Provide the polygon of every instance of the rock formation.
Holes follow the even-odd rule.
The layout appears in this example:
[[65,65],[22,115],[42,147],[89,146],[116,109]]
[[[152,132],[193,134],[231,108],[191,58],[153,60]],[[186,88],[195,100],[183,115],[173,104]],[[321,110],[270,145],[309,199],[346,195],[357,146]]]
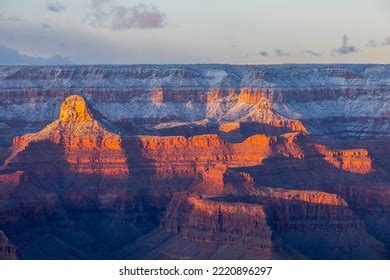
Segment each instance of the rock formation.
[[[128,172],[125,154],[121,146],[121,139],[119,135],[110,132],[103,127],[93,116],[91,112],[87,107],[84,98],[77,96],[70,96],[62,103],[58,119],[39,132],[25,135],[20,137],[16,137],[13,142],[14,155],[11,157],[13,162],[14,168],[18,169],[18,163],[24,164],[21,158],[18,159],[16,155],[24,151],[31,157],[27,160],[31,162],[38,161],[32,168],[42,165],[38,162],[43,159],[28,153],[30,144],[34,145],[38,142],[50,142],[50,145],[56,145],[60,147],[59,150],[63,153],[62,157],[56,160],[63,160],[72,172],[87,174],[97,174],[107,176],[127,176]],[[29,166],[26,166],[28,171]]]
[[238,122],[251,119],[257,122],[273,125],[295,131],[309,131],[324,138],[379,138],[388,137],[388,114],[389,106],[388,97],[390,68],[386,65],[296,65],[278,66],[190,65],[155,65],[145,66],[73,66],[53,67],[5,66],[0,68],[1,91],[0,114],[0,145],[9,144],[13,136],[37,131],[57,117],[60,104],[65,97],[74,94],[82,95],[109,120],[115,123],[125,131],[129,124],[135,124],[136,131],[153,133],[150,127],[166,121],[175,122],[191,122],[207,119],[222,122]]
[[0,227],[18,248],[18,258],[27,259],[52,258],[57,259],[125,258],[192,259],[376,259],[389,258],[389,175],[387,127],[387,96],[389,69],[385,66],[216,66],[69,66],[53,69],[46,67],[1,67],[0,136]]

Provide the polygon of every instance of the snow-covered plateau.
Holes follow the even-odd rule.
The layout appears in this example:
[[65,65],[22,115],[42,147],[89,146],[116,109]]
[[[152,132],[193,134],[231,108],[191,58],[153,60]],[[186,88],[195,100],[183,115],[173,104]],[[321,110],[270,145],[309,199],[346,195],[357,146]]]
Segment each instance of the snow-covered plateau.
[[82,95],[87,99],[91,106],[113,123],[128,122],[134,125],[152,127],[169,127],[168,123],[192,123],[206,120],[217,123],[255,121],[269,123],[274,121],[299,120],[311,134],[336,137],[358,137],[381,138],[390,136],[390,65],[217,65],[113,65],[75,66],[0,66],[0,128],[3,139],[6,131],[11,136],[23,134],[37,129],[57,118],[59,106],[65,97],[74,94]]

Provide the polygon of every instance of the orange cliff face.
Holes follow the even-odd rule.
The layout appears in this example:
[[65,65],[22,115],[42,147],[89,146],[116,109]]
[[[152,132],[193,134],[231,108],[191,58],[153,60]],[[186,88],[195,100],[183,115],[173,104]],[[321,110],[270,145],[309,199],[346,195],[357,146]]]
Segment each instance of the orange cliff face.
[[341,150],[333,151],[325,146],[321,145],[316,145],[318,152],[322,154],[327,162],[336,167],[344,170],[349,172],[361,174],[368,174],[373,172],[374,170],[371,159],[367,150],[363,149],[357,149]]
[[59,119],[57,119],[61,122],[89,122],[93,121],[93,118],[89,110],[86,105],[86,103],[83,97],[79,96],[72,96],[67,98],[62,102],[60,110]]
[[[29,212],[37,213],[35,219],[42,221],[46,212],[61,217],[63,209],[54,209],[60,206],[72,210],[102,210],[129,211],[133,216],[122,218],[128,220],[146,219],[149,209],[156,227],[161,220],[157,234],[173,236],[173,240],[180,239],[180,251],[175,242],[166,244],[158,251],[170,257],[219,258],[235,257],[240,258],[282,258],[288,254],[279,244],[284,243],[298,250],[292,254],[297,258],[303,257],[298,251],[312,258],[320,257],[312,244],[330,244],[335,252],[327,251],[328,255],[340,258],[339,251],[360,255],[366,249],[356,246],[355,240],[363,240],[373,257],[380,258],[383,245],[368,235],[362,223],[351,211],[349,202],[339,195],[320,191],[314,191],[309,182],[301,187],[309,190],[282,189],[276,180],[261,186],[261,182],[271,176],[273,167],[277,178],[290,173],[291,177],[311,178],[304,171],[311,172],[314,165],[332,166],[322,175],[331,177],[340,170],[346,173],[363,175],[375,172],[370,155],[366,150],[333,150],[325,146],[312,143],[304,131],[273,135],[255,134],[238,141],[229,141],[219,134],[206,134],[190,136],[159,136],[141,135],[124,137],[111,131],[81,96],[70,96],[63,101],[58,119],[40,131],[15,138],[11,154],[5,162],[5,174],[0,174],[0,200],[18,197],[26,198],[31,192],[24,196],[17,196],[25,189],[35,190],[44,198],[38,206],[34,201],[10,208],[0,212],[4,224],[19,224]],[[264,93],[243,92],[238,107],[257,104],[258,110],[257,115],[264,121],[273,114],[271,105],[264,97]],[[369,194],[355,198],[367,205],[377,198],[378,192],[373,188]],[[239,129],[242,122],[222,124],[219,130],[228,133]],[[156,104],[164,103],[164,96],[157,92],[151,97]],[[256,173],[261,167],[266,167],[263,174]],[[297,173],[292,164],[297,164],[301,169]],[[387,199],[383,198],[381,202],[385,206]],[[51,188],[56,183],[59,188]]]
[[267,92],[263,91],[254,91],[246,88],[242,88],[238,96],[238,102],[247,104],[256,105],[264,109],[268,109],[270,110],[272,109],[272,105],[267,99],[269,94]]
[[[390,68],[359,66],[250,66],[153,66],[147,67],[132,66],[60,67],[26,67],[0,67],[4,85],[0,106],[0,258],[15,258],[15,246],[19,258],[94,259],[281,259],[374,259],[389,258],[390,240],[388,236],[390,206],[388,132],[386,104],[389,88],[387,81]],[[52,115],[58,100],[63,100],[57,117]],[[69,92],[77,92],[88,97],[68,96]]]
[[[150,166],[158,176],[169,176],[173,177],[177,174],[193,176],[198,172],[202,172],[219,163],[225,164],[229,167],[240,167],[261,165],[264,159],[271,157],[297,158],[302,160],[312,157],[327,161],[334,166],[349,172],[365,174],[372,171],[371,161],[366,151],[332,151],[324,146],[311,144],[304,133],[295,133],[285,134],[279,137],[269,137],[265,135],[254,135],[239,143],[229,143],[216,134],[197,135],[192,137],[176,136],[159,137],[155,136],[139,136],[135,140],[122,139],[120,135],[110,132],[95,118],[82,97],[78,96],[70,96],[62,102],[59,118],[39,132],[25,135],[14,139],[14,153],[7,161],[13,161],[13,170],[17,169],[17,162],[21,163],[23,159],[17,157],[20,152],[35,146],[30,144],[46,141],[59,147],[58,153],[62,153],[60,160],[64,161],[70,171],[83,174],[98,174],[106,176],[126,176],[131,173],[128,166],[131,165],[133,169],[144,168],[145,164]],[[35,168],[39,164],[39,160],[52,161],[46,156],[38,157],[33,154],[26,160],[24,169],[30,165]],[[252,96],[247,92],[242,93],[245,102],[249,102],[248,98],[253,101],[263,96],[263,94]],[[135,149],[140,150],[136,153],[130,151]],[[127,152],[122,146],[126,146]]]
[[[14,169],[17,161],[22,161],[15,156],[25,150],[33,143],[47,141],[60,147],[61,157],[72,172],[84,174],[97,174],[111,176],[126,176],[132,172],[129,167],[133,169],[148,167],[155,173],[157,179],[161,176],[177,176],[174,174],[193,176],[198,172],[202,172],[219,163],[225,164],[229,167],[243,167],[261,165],[265,158],[274,157],[294,158],[303,160],[312,157],[317,157],[319,161],[324,160],[336,167],[350,172],[364,174],[372,171],[371,161],[366,151],[361,151],[352,153],[340,151],[335,152],[319,145],[315,146],[308,141],[305,133],[293,133],[285,134],[279,137],[269,137],[265,135],[254,135],[238,143],[229,143],[216,134],[197,135],[192,137],[178,136],[143,136],[124,138],[117,134],[108,131],[92,114],[83,98],[79,96],[70,96],[63,102],[58,119],[39,132],[25,135],[14,139],[14,153],[7,161],[13,161]],[[28,161],[36,162],[43,158],[32,156]],[[243,92],[244,97],[250,93]],[[249,99],[256,99],[257,95]],[[51,161],[45,157],[45,161]],[[26,162],[26,166],[32,163]]]
[[[70,96],[64,100],[60,110],[59,119],[53,122],[40,131],[15,138],[13,142],[13,155],[7,159],[8,167],[12,170],[18,170],[18,166],[23,170],[35,169],[44,166],[57,169],[61,162],[72,172],[83,174],[98,174],[106,176],[126,176],[137,169],[149,168],[156,174],[157,180],[161,176],[171,176],[180,175],[193,176],[198,172],[218,163],[224,163],[231,167],[259,165],[266,158],[270,155],[269,137],[262,135],[255,135],[240,143],[228,143],[215,134],[198,135],[193,137],[175,136],[160,137],[156,136],[143,136],[123,138],[119,135],[108,131],[93,115],[83,98],[78,96]],[[45,146],[56,148],[56,156],[44,153]],[[55,164],[49,164],[55,160]]]
[[[181,238],[182,247],[174,251],[170,250],[170,245],[163,247],[163,250],[170,251],[178,258],[193,246],[191,243],[196,243],[196,255],[190,256],[190,258],[205,258],[228,259],[268,259],[277,258],[281,255],[280,248],[274,243],[272,232],[266,220],[266,215],[263,206],[247,203],[240,203],[218,202],[202,198],[198,196],[187,196],[183,193],[176,193],[173,198],[161,223],[162,230],[173,233]],[[226,246],[232,250],[225,251]]]
[[[268,258],[283,258],[286,248],[279,245],[283,243],[296,248],[310,258],[317,258],[325,252],[333,258],[348,257],[360,258],[368,254],[374,258],[383,258],[385,249],[384,245],[368,234],[363,223],[351,210],[348,203],[339,195],[320,191],[292,190],[257,186],[251,179],[249,175],[231,170],[224,165],[217,165],[215,168],[204,173],[203,180],[192,187],[189,192],[175,194],[161,222],[161,231],[171,232],[183,240],[181,249],[175,251],[175,257],[179,257],[192,247],[191,243],[196,242],[199,254],[208,254],[216,258],[229,258],[232,253],[224,255],[223,246],[234,246],[239,243],[241,248],[235,248],[235,252],[239,255],[253,256],[257,259]],[[162,252],[173,252],[171,240],[161,247]],[[330,247],[321,247],[320,253],[316,244],[326,244]],[[304,256],[293,254],[294,258],[300,258]],[[364,240],[364,246],[356,244]],[[214,247],[215,251],[208,248]]]
[[269,138],[264,135],[256,135],[248,138],[244,141],[240,143],[230,143],[223,140],[217,135],[213,134],[207,134],[192,137],[176,136],[163,137],[151,136],[140,136],[139,139],[143,157],[152,161],[157,173],[192,173],[201,172],[219,163],[225,164],[230,167],[248,166],[252,166],[261,164],[263,160],[269,156],[271,152],[269,144]]
[[[33,143],[44,142],[57,146],[58,153],[61,153],[59,161],[63,160],[65,165],[73,172],[85,174],[98,174],[106,176],[124,176],[128,175],[127,160],[124,152],[122,148],[122,141],[120,136],[105,129],[99,121],[94,119],[93,115],[87,106],[86,101],[81,96],[70,96],[62,103],[58,120],[53,122],[37,133],[33,133],[14,138],[13,144],[14,154],[12,158],[14,169],[18,163],[26,166],[39,164],[40,158],[35,156],[31,148]],[[17,157],[17,154],[21,155],[25,154],[28,158],[22,159]],[[23,160],[31,161],[30,163],[26,162],[22,163]]]
[[272,154],[277,157],[291,158],[298,159],[302,161],[315,159],[317,163],[321,163],[323,161],[338,169],[351,173],[360,174],[369,174],[375,171],[373,166],[371,157],[367,150],[363,149],[333,150],[323,145],[315,144],[309,141],[305,134],[296,132],[298,133],[289,133],[285,134],[280,137],[274,137],[271,142]]

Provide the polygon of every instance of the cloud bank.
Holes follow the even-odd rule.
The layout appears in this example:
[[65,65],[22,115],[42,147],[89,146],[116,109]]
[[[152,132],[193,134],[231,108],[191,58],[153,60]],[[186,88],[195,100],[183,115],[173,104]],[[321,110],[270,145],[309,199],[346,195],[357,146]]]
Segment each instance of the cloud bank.
[[65,9],[65,8],[60,2],[56,1],[57,2],[47,2],[47,10],[51,12],[55,12],[60,13],[64,11]]
[[381,41],[373,40],[368,41],[366,45],[368,47],[372,47],[389,46],[390,44],[390,36],[386,37],[381,43]]
[[322,53],[311,50],[305,50],[304,53],[314,57],[319,57],[323,54]]
[[383,46],[387,46],[390,45],[390,36],[388,37],[386,37],[382,44]]
[[68,58],[57,56],[52,57],[48,58],[34,57],[21,54],[16,50],[12,49],[0,44],[0,65],[58,65],[69,64],[72,62]]
[[280,57],[288,57],[290,54],[287,52],[281,49],[275,49],[274,51],[275,55],[279,56]]
[[161,28],[166,25],[166,15],[162,12],[154,4],[140,4],[129,6],[119,5],[110,0],[91,0],[91,13],[84,19],[92,26],[98,28],[106,28],[117,31],[132,29],[146,29]]
[[260,50],[259,55],[265,57],[269,57],[269,55],[267,51],[261,51]]

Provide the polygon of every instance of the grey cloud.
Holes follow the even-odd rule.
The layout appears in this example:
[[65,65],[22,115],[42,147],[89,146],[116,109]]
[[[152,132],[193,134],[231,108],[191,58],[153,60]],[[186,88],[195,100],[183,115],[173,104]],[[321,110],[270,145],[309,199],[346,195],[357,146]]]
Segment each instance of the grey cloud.
[[342,43],[340,47],[338,48],[333,50],[333,54],[340,55],[347,55],[358,52],[359,50],[354,46],[349,44],[349,39],[347,35],[343,35],[342,39]]
[[323,54],[320,52],[316,52],[312,50],[305,50],[304,53],[315,57],[319,57]]
[[267,51],[261,51],[260,50],[259,55],[265,57],[269,57],[269,55]]
[[60,13],[64,11],[65,9],[65,8],[60,2],[56,1],[57,2],[47,2],[47,10],[51,12],[55,12]]
[[374,40],[371,40],[367,42],[366,46],[369,47],[377,47],[379,45],[378,41]]
[[30,56],[21,54],[16,50],[5,46],[0,44],[0,65],[51,65],[70,64],[71,62],[69,59],[61,56],[54,56],[49,58],[35,57]]
[[386,37],[383,42],[375,41],[377,40],[372,40],[368,41],[366,45],[368,46],[366,47],[374,47],[385,46],[390,45],[390,36],[388,37]]
[[384,46],[390,45],[390,35],[388,38],[387,36],[382,44]]
[[[156,36],[145,36],[145,32],[132,32],[131,36],[122,36],[123,40],[119,44],[117,39],[110,36],[104,32],[95,32],[69,24],[67,25],[57,24],[51,21],[25,21],[16,23],[10,22],[0,23],[0,44],[19,50],[20,53],[43,58],[59,55],[69,58],[72,64],[148,64],[203,63],[219,63],[223,61],[224,57],[209,56],[208,53],[200,54],[194,54],[193,49],[172,45],[170,41],[163,40],[156,45]],[[47,23],[51,25],[53,29],[44,29],[41,23]],[[234,59],[238,62],[243,56],[242,54],[238,59],[236,55]],[[247,63],[251,62],[248,58]]]
[[161,28],[165,26],[166,22],[166,15],[153,4],[141,4],[130,6],[118,5],[114,2],[109,0],[91,0],[92,12],[84,19],[92,26],[98,28],[106,28],[119,31],[121,30],[136,29],[144,29]]
[[138,34],[134,34],[134,39],[129,44],[126,40],[123,44],[119,44],[115,41],[111,40],[100,33],[85,32],[84,30],[65,26],[56,25],[49,29],[44,29],[41,23],[25,22],[16,23],[8,23],[0,24],[0,44],[14,48],[29,54],[33,53],[34,56],[45,57],[52,57],[58,54],[69,58],[72,64],[121,64],[125,63],[129,64],[146,63],[171,63],[194,62],[188,59],[190,52],[182,52],[176,48],[158,48],[154,45],[155,39],[151,38],[147,40],[138,40]]
[[275,49],[274,52],[277,56],[282,57],[286,57],[290,55],[289,53],[281,49]]

